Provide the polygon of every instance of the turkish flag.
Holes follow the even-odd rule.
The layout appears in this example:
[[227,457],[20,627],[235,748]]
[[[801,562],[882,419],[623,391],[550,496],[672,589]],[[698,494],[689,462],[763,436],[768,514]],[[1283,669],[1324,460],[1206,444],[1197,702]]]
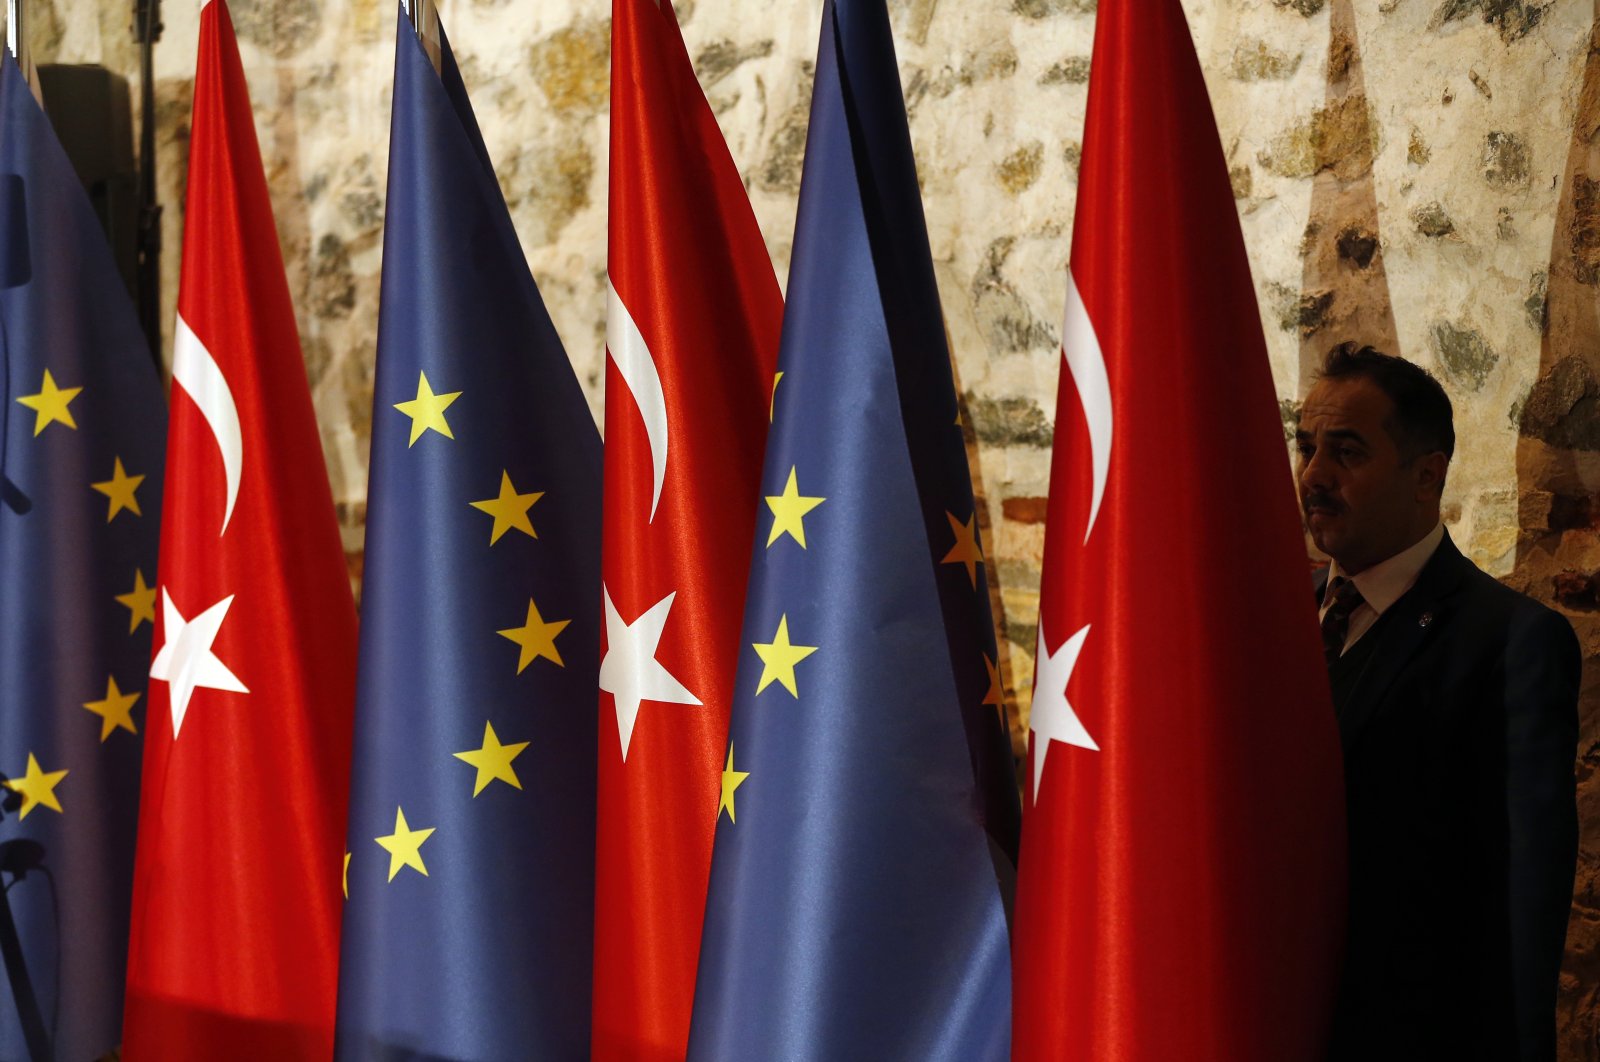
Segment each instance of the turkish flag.
[[209,0],[201,14],[167,457],[165,501],[130,944],[123,1056],[131,1061],[327,1058],[331,1055],[356,654],[356,618],[234,32],[223,0]]
[[1313,593],[1262,328],[1223,153],[1179,0],[1100,0],[1073,239],[1052,470],[1014,937],[1015,1059],[1289,1062],[1322,1058],[1334,996],[1345,899],[1342,775],[1338,739],[1313,608]]
[[604,647],[600,674],[593,1050],[595,1059],[681,1059],[686,1051],[703,914],[720,788],[782,311],[781,293],[740,178],[689,61],[670,0],[614,0],[613,12],[603,553]]

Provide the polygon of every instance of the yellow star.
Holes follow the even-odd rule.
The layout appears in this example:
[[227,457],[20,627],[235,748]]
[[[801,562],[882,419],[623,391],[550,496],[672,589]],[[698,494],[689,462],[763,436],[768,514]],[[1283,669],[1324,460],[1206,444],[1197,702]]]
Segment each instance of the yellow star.
[[749,772],[735,771],[733,763],[733,747],[730,741],[730,744],[726,766],[721,776],[721,795],[718,813],[726,809],[731,823],[736,822],[734,800],[735,790],[749,777]]
[[777,371],[774,376],[774,380],[771,395],[769,402],[769,423],[773,421],[775,417],[775,404],[777,387],[784,375],[784,371]]
[[986,705],[995,705],[1004,713],[1004,700],[1000,674],[996,663],[983,653],[984,661],[989,678],[989,688],[982,703]]
[[528,516],[528,509],[543,496],[543,491],[519,495],[514,488],[507,472],[503,470],[498,498],[470,502],[472,507],[492,515],[494,519],[491,535],[491,546],[507,531],[514,528],[537,540],[537,534]]
[[114,596],[116,601],[130,609],[130,620],[129,633],[134,632],[142,621],[150,621],[153,626],[156,589],[146,585],[141,570],[137,569],[135,587],[128,593]]
[[141,695],[138,691],[122,694],[113,677],[108,677],[107,691],[104,699],[85,703],[82,707],[102,717],[101,742],[105,741],[114,729],[120,727],[131,733],[138,734],[131,717],[131,708]]
[[82,387],[59,389],[47,368],[43,374],[41,389],[39,393],[18,397],[17,402],[37,412],[33,435],[38,436],[51,422],[59,422],[75,430],[77,426],[68,407],[70,402],[82,391]]
[[455,392],[436,395],[431,389],[425,373],[419,373],[419,382],[415,399],[395,404],[395,408],[412,419],[408,447],[412,445],[428,430],[433,430],[453,440],[453,434],[443,412],[463,393]]
[[500,630],[496,633],[519,645],[521,650],[517,670],[519,675],[535,658],[542,657],[565,667],[555,644],[555,638],[571,621],[565,620],[545,623],[534,601],[530,598],[524,627]]
[[420,846],[435,832],[435,828],[412,830],[408,825],[401,809],[397,806],[395,828],[392,834],[375,838],[376,843],[390,853],[390,863],[388,881],[392,881],[402,867],[409,866],[425,876],[429,875],[420,853]]
[[348,882],[348,873],[352,855],[349,851],[345,851],[343,859],[342,888],[344,897],[347,901],[349,897]]
[[976,567],[984,562],[981,550],[976,539],[975,514],[964,523],[960,522],[953,514],[947,512],[947,517],[955,536],[955,543],[951,550],[942,558],[942,563],[962,563],[966,566],[972,586],[976,587]]
[[480,749],[454,753],[453,756],[475,767],[477,771],[473,796],[477,797],[494,779],[502,780],[518,789],[522,788],[511,762],[529,746],[529,741],[508,745],[501,744],[491,724],[486,722],[483,744]]
[[803,517],[824,502],[825,498],[799,495],[795,467],[791,468],[783,494],[776,496],[766,496],[765,501],[773,515],[773,522],[767,543],[768,548],[785,533],[789,534],[802,548],[806,548]]
[[795,665],[816,651],[816,646],[793,645],[790,641],[786,613],[782,617],[772,643],[754,643],[753,647],[763,662],[763,671],[758,684],[757,695],[775,680],[781,683],[793,696],[798,697],[795,674]]
[[28,756],[26,772],[22,779],[10,779],[3,784],[24,797],[18,818],[22,821],[36,806],[44,806],[62,814],[63,809],[54,791],[55,786],[69,773],[66,769],[49,772],[42,771],[34,755],[31,751]]
[[121,459],[116,457],[112,479],[90,484],[91,488],[111,499],[107,519],[108,524],[123,508],[129,510],[136,516],[142,515],[134,492],[146,477],[142,475],[130,476],[126,474]]

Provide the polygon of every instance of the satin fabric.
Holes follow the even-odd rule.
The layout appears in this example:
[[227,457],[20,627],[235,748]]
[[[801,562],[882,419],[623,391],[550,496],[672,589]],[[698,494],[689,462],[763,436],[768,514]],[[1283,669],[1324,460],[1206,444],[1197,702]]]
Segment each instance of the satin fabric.
[[[984,568],[973,548],[959,549],[954,523],[976,527],[973,498],[887,15],[881,0],[839,0],[824,7],[776,400],[762,494],[781,496],[793,469],[800,494],[824,499],[805,518],[805,546],[788,533],[772,538],[773,512],[758,523],[730,740],[733,770],[747,773],[718,824],[690,1047],[690,1058],[986,1060],[1005,1058],[1009,1041],[1010,976],[1007,928],[1017,811],[1007,732],[988,673],[995,651]],[[771,681],[756,646],[772,642],[781,622],[793,643],[816,648],[793,666],[796,694]]]
[[[152,624],[115,599],[156,580],[166,421],[161,382],[90,201],[15,62],[7,54],[0,63],[0,330],[4,366],[0,380],[0,773],[20,782],[32,755],[43,772],[68,771],[52,789],[61,811],[40,804],[0,819],[0,844],[24,839],[42,846],[41,866],[5,883],[25,962],[56,1058],[94,1058],[119,1043]],[[82,388],[66,405],[77,427],[56,421],[36,433],[37,413],[16,400],[39,393],[46,370],[58,388]],[[29,1057],[11,992],[0,988],[0,1059]],[[119,726],[106,733],[104,719],[83,707],[107,697],[111,679],[121,694],[141,698],[128,708],[135,734]],[[145,477],[132,491],[139,513],[123,507],[108,520],[112,500],[89,486],[110,479],[119,458],[127,475]]]
[[[408,19],[398,21],[366,539],[363,612],[336,1052],[336,1058],[579,1059],[588,1055],[592,926],[601,451],[598,430],[521,251],[446,35],[440,30],[442,70],[436,73]],[[461,393],[443,412],[451,437],[430,428],[412,442],[412,419],[393,407],[414,398],[424,373],[435,393]],[[375,838],[393,833],[398,809],[412,829],[433,829],[417,850],[427,875],[393,862]],[[553,653],[524,661],[519,645],[495,632],[523,627],[532,600],[545,624],[565,623],[552,637]],[[485,778],[455,754],[483,747],[487,725],[501,745],[527,744],[506,763],[512,778]],[[471,503],[498,498],[504,477],[518,494],[541,493],[524,513],[531,532],[504,525]]]
[[[1016,1059],[1286,1062],[1322,1057],[1335,993],[1346,889],[1340,754],[1315,616],[1305,591],[1307,566],[1253,283],[1206,88],[1178,0],[1104,0],[1099,7],[1070,268],[1104,361],[1112,408],[1109,464],[1101,509],[1090,529],[1094,450],[1079,384],[1063,366],[1058,400],[1040,613],[1048,654],[1087,628],[1065,697],[1098,748],[1053,741],[1026,812],[1016,900]],[[1034,734],[1030,756],[1046,754]]]
[[631,623],[673,594],[655,658],[700,704],[642,702],[624,759],[615,698],[600,693],[595,921],[594,1015],[592,1046],[596,1060],[682,1058],[687,1037],[745,590],[744,559],[754,530],[782,307],[777,281],[739,175],[690,64],[670,0],[614,0],[612,27],[608,274],[613,287],[644,339],[661,384],[666,429],[664,478],[659,503],[654,500],[654,458],[639,404],[609,353],[606,370],[603,583],[623,622]]
[[168,643],[167,601],[187,621],[232,598],[209,652],[250,692],[197,687],[175,738],[171,682],[151,679],[130,945],[124,1059],[326,1059],[332,1044],[341,898],[340,883],[355,677],[356,615],[235,35],[224,0],[209,0],[201,14],[178,312],[213,358],[237,411],[242,437],[237,499],[231,512],[220,437],[182,384],[173,385],[155,641],[158,652]]

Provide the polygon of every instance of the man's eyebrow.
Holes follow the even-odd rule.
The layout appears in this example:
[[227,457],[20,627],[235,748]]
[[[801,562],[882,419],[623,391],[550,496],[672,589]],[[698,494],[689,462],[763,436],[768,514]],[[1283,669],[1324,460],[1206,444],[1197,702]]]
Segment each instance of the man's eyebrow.
[[[1358,430],[1344,428],[1327,429],[1323,434],[1324,438],[1331,441],[1354,441],[1366,446],[1368,441]],[[1294,438],[1298,442],[1308,442],[1313,444],[1316,440],[1316,436],[1311,432],[1303,428],[1296,430]]]

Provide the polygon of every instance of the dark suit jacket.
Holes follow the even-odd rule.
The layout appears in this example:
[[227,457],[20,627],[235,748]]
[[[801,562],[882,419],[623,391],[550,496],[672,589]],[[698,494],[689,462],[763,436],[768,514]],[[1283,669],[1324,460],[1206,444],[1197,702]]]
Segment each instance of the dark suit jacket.
[[1546,1062],[1555,1058],[1554,1006],[1575,869],[1577,838],[1574,777],[1580,654],[1574,631],[1562,616],[1498,583],[1462,556],[1447,535],[1412,587],[1379,621],[1372,650],[1338,707],[1346,773],[1350,864],[1350,931],[1331,1056],[1335,1061],[1517,1060]]

